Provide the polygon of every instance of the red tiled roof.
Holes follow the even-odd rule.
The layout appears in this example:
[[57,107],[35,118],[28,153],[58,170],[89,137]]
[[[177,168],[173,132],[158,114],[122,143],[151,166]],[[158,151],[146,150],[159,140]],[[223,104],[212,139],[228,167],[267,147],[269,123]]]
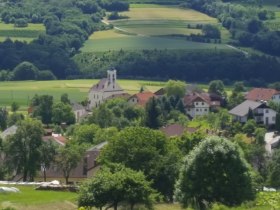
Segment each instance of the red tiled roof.
[[187,106],[192,106],[192,103],[196,101],[204,101],[204,102],[209,104],[210,105],[211,100],[209,96],[209,94],[205,93],[190,93],[192,94],[185,95],[184,98],[184,104]]
[[264,100],[262,101],[267,101],[272,99],[272,96],[280,92],[274,89],[264,88],[255,88],[250,91],[249,91],[245,97],[248,100],[259,101]]
[[43,139],[45,141],[54,141],[59,144],[64,146],[66,143],[67,139],[63,136],[56,136],[58,137],[50,136],[44,136]]
[[156,96],[154,93],[150,92],[140,92],[142,93],[138,93],[132,96],[131,97],[131,98],[136,97],[138,101],[138,103],[136,104],[143,106],[145,106],[149,99]]
[[160,129],[165,135],[169,137],[174,136],[182,136],[185,130],[186,131],[190,133],[193,133],[198,130],[196,129],[198,128],[186,127],[185,127],[179,124],[170,124],[172,125],[168,125],[161,128]]
[[171,124],[173,125],[168,125],[161,128],[160,129],[165,135],[169,137],[174,136],[181,136],[184,132],[184,128],[185,130],[184,126],[177,124]]

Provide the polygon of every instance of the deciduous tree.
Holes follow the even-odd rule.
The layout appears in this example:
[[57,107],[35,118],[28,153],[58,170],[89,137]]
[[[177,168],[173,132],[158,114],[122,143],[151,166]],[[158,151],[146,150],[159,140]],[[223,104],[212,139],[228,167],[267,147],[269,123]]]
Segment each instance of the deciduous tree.
[[234,144],[229,141],[229,140],[217,137],[209,137],[188,154],[181,169],[180,177],[176,185],[176,197],[183,205],[188,206],[194,203],[201,209],[204,209],[208,203],[217,202],[228,205],[238,205],[244,201],[253,199],[255,194],[252,184],[249,167],[244,158],[239,148]]

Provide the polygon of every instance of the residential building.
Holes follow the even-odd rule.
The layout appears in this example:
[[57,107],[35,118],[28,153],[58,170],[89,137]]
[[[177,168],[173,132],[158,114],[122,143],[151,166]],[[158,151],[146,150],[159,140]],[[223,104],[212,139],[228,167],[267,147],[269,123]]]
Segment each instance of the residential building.
[[86,117],[88,113],[85,108],[85,107],[80,104],[76,102],[71,102],[72,109],[74,113],[76,122],[80,122],[83,117],[84,119],[85,115]]
[[113,70],[108,70],[107,73],[107,78],[104,78],[100,80],[97,84],[93,85],[89,91],[88,97],[89,101],[88,109],[93,109],[91,108],[97,107],[101,104],[105,102],[106,100],[107,99],[113,95],[116,95],[125,93],[123,89],[121,88],[117,82],[117,72],[114,68]]
[[142,106],[144,107],[149,100],[150,99],[153,97],[157,97],[156,96],[154,93],[147,91],[143,92],[142,92],[132,95],[128,100],[128,102],[133,105],[137,105]]
[[272,110],[265,102],[260,102],[249,100],[247,100],[235,107],[231,110],[229,112],[233,117],[235,121],[237,121],[241,123],[243,123],[247,122],[248,118],[249,110],[252,110],[254,120],[259,124],[263,124],[268,126],[273,125],[275,124],[276,116],[276,111]]
[[[257,101],[262,102],[268,101],[273,99],[273,96],[279,94],[280,92],[274,89],[266,88],[254,88],[248,92],[245,96],[245,99],[253,101]],[[280,100],[278,96],[279,102]]]
[[185,95],[183,102],[184,104],[187,115],[188,115],[192,118],[199,116],[205,115],[209,113],[209,111],[211,111],[215,110],[219,108],[221,103],[221,96],[219,99],[215,97],[214,97],[210,94],[206,93],[202,93],[195,92]]

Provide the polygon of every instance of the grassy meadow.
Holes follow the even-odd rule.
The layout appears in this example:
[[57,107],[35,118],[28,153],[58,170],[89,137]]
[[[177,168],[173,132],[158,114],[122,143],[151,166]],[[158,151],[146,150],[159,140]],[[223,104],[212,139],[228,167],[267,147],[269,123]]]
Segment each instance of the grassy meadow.
[[121,12],[120,15],[128,17],[127,19],[113,20],[115,21],[104,20],[110,24],[114,25],[114,29],[105,31],[96,32],[89,37],[81,51],[84,52],[99,52],[111,50],[131,50],[154,49],[184,49],[188,50],[199,49],[229,49],[226,45],[222,44],[201,43],[188,41],[186,40],[185,36],[192,34],[200,34],[202,33],[201,29],[197,29],[195,28],[197,24],[212,24],[217,25],[221,28],[223,40],[229,40],[229,32],[223,28],[218,24],[218,20],[207,15],[191,9],[182,9],[177,6],[149,4],[130,4],[130,11]]
[[[63,93],[67,93],[70,99],[78,102],[83,100],[87,97],[89,89],[92,85],[97,83],[99,80],[59,80],[55,81],[24,81],[2,82],[0,84],[0,96],[1,98],[0,103],[0,107],[7,106],[9,107],[13,101],[17,102],[21,106],[20,110],[26,110],[26,109],[30,103],[30,101],[35,94],[41,95],[46,94],[52,95],[55,101],[58,101]],[[138,92],[143,85],[146,90],[155,91],[159,89],[164,86],[164,82],[145,81],[137,80],[118,80],[118,82],[122,88],[126,91],[131,94]]]
[[[15,208],[17,210],[51,210],[49,209],[58,210],[77,210],[77,193],[68,192],[46,191],[39,191],[35,190],[35,186],[14,186],[20,190],[20,193],[12,193],[0,194],[0,208],[4,208],[11,207]],[[217,207],[213,209],[217,210],[270,210],[274,208],[267,206],[256,206],[252,204],[246,204],[238,207],[227,208],[229,207]],[[162,203],[160,204],[155,204],[154,207],[155,210],[181,210],[186,209],[181,207],[180,204],[170,204]],[[125,208],[119,208],[123,210]],[[138,209],[143,209],[142,207]],[[95,208],[92,209],[96,210]]]
[[20,27],[14,27],[14,24],[7,24],[0,22],[0,41],[4,41],[7,38],[9,38],[14,41],[16,40],[21,41],[31,42],[34,39],[38,37],[40,33],[44,33],[45,32],[45,28],[43,24],[34,24],[30,23],[29,22],[28,27],[18,28]]

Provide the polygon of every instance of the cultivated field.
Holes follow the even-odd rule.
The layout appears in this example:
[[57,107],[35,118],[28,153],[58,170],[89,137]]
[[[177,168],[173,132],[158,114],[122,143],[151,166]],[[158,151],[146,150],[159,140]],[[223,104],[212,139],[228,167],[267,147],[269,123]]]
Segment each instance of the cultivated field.
[[22,28],[14,27],[14,24],[7,24],[0,22],[0,41],[4,41],[7,38],[14,40],[30,42],[34,39],[38,37],[40,33],[44,33],[45,32],[45,28],[43,24],[33,24],[29,23],[27,27]]
[[[199,24],[211,24],[218,25],[217,19],[191,9],[183,9],[176,6],[170,6],[150,4],[131,4],[129,11],[120,13],[120,15],[127,16],[129,19],[124,19],[112,21],[104,20],[105,23],[114,25],[114,29],[112,30],[96,32],[91,36],[82,49],[82,52],[94,52],[123,49],[123,50],[160,49],[185,49],[189,50],[198,49],[229,49],[226,45],[220,44],[199,43],[186,41],[185,35],[196,34],[202,34],[201,29],[194,28]],[[229,32],[222,28],[222,32],[223,40],[228,40]]]
[[[30,101],[35,94],[41,95],[45,94],[52,95],[55,101],[58,101],[63,93],[67,93],[70,99],[78,102],[84,100],[87,96],[89,90],[91,86],[100,80],[61,80],[57,81],[25,81],[15,82],[17,81],[9,82],[0,82],[0,107],[6,106],[10,106],[13,101],[17,102],[21,106],[20,110],[26,110],[26,109],[30,103]],[[118,80],[118,82],[122,88],[126,91],[131,94],[138,92],[142,86],[151,91],[155,91],[159,89],[164,86],[164,82],[143,81],[137,80]]]

